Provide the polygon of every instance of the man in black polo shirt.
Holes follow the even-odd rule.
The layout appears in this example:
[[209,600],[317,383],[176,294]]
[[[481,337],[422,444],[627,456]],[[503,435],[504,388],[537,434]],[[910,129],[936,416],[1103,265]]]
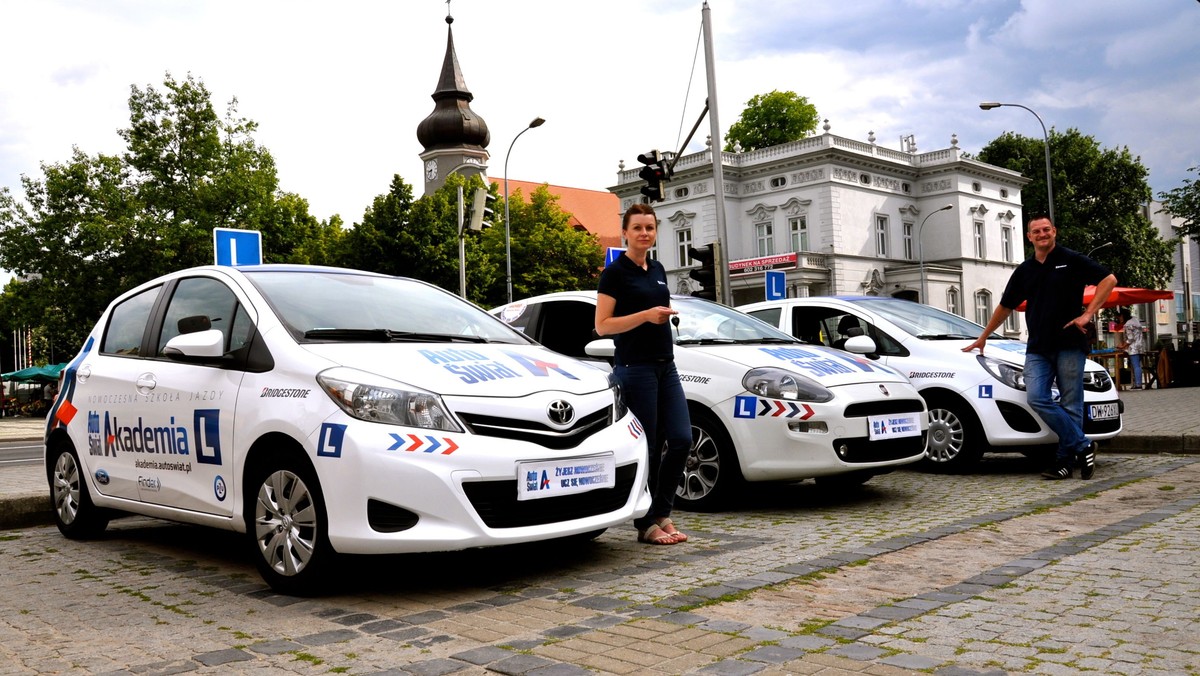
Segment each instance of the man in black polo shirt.
[[[1083,434],[1083,371],[1088,349],[1087,327],[1117,283],[1117,278],[1105,268],[1084,255],[1056,244],[1056,229],[1048,217],[1039,214],[1029,221],[1027,235],[1035,253],[1015,270],[983,334],[963,352],[979,348],[982,355],[987,336],[1000,327],[1021,303],[1025,302],[1029,335],[1024,376],[1029,404],[1059,437],[1055,463],[1041,475],[1049,479],[1065,479],[1071,476],[1073,463],[1079,463],[1081,479],[1092,479],[1095,466],[1095,445]],[[1083,291],[1086,285],[1097,285],[1093,300],[1081,311]],[[1061,401],[1054,401],[1050,389],[1057,382]]]

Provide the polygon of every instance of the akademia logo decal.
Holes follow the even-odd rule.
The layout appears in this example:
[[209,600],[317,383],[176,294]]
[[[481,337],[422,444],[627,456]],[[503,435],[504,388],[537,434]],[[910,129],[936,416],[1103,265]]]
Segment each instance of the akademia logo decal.
[[[418,352],[430,362],[441,366],[467,384],[522,377],[522,373],[511,366],[475,350],[457,349],[431,350],[426,349]],[[579,378],[560,367],[557,363],[531,358],[521,354],[505,351],[504,355],[510,358],[531,375],[538,377],[548,377],[552,372],[575,381]]]
[[154,424],[140,416],[133,422],[120,419],[105,410],[101,420],[101,412],[89,411],[87,427],[88,451],[92,456],[116,457],[121,453],[190,456],[195,450],[195,460],[200,463],[218,465],[222,464],[220,433],[220,409],[198,409],[193,412],[192,429],[179,423],[174,416],[169,416],[165,424]]

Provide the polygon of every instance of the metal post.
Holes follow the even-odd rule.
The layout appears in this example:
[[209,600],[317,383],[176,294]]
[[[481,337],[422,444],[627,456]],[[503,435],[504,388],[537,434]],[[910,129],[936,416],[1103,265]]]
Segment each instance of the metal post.
[[529,125],[515,136],[506,153],[504,167],[505,234],[507,302],[511,304],[513,300],[512,277],[511,234],[509,212],[508,162],[513,147],[517,139],[528,130],[540,126],[546,121],[542,117],[536,117]]
[[732,306],[731,291],[729,280],[728,265],[725,259],[731,254],[732,248],[728,244],[723,181],[723,160],[722,139],[719,121],[716,89],[715,64],[709,3],[705,0],[702,9],[702,22],[705,53],[708,96],[707,103],[710,115],[710,133],[712,141],[710,149],[712,160],[715,198],[717,238],[723,253],[720,268],[717,273],[720,277],[719,287],[721,291],[720,303]]
[[464,207],[464,191],[463,186],[459,185],[457,189],[457,226],[459,250],[459,269],[460,295],[463,299],[467,299],[466,286],[465,259]]
[[923,243],[922,238],[923,226],[933,214],[953,208],[953,204],[948,204],[930,213],[923,219],[919,225],[917,233],[917,241],[919,257],[919,262],[921,289],[921,297],[920,302],[924,304],[929,305],[927,290],[926,273],[923,258]]
[[1048,210],[1051,222],[1057,227],[1059,223],[1055,220],[1052,181],[1052,173],[1048,131],[1040,115],[1028,107],[1021,104],[993,102],[984,102],[979,104],[981,109],[988,110],[998,107],[1005,106],[1022,108],[1034,115],[1043,129],[1044,139],[1045,163]]

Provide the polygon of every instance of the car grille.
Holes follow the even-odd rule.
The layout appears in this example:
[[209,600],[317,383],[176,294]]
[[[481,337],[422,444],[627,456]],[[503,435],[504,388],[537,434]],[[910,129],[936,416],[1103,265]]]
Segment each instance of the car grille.
[[848,417],[865,417],[877,415],[885,415],[914,412],[920,412],[925,410],[922,401],[917,399],[899,399],[893,400],[889,399],[850,404],[846,407],[844,415]]
[[637,469],[636,462],[616,467],[616,486],[563,496],[522,501],[517,500],[518,488],[516,480],[484,481],[470,481],[462,483],[463,489],[475,510],[486,525],[491,528],[513,528],[563,522],[613,512],[626,504],[633,490]]
[[[904,437],[892,439],[872,441],[865,437],[838,439],[833,440],[833,448],[838,458],[847,463],[865,463],[882,462],[909,458],[924,452],[926,441],[926,431],[919,436]],[[839,450],[844,444],[845,452]]]
[[1090,435],[1117,432],[1121,426],[1121,418],[1115,418],[1115,419],[1099,421],[1085,420],[1083,426],[1085,435]]
[[458,412],[459,417],[473,434],[527,442],[551,449],[562,450],[577,447],[592,435],[605,428],[612,415],[612,407],[608,406],[578,419],[571,427],[564,430],[555,429],[546,424],[537,421],[507,418],[471,413]]

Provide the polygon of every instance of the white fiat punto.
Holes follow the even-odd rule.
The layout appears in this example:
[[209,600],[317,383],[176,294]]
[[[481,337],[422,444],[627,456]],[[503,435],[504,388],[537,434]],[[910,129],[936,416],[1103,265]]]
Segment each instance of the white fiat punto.
[[[850,335],[870,339],[874,345],[870,356],[895,368],[909,378],[927,401],[930,413],[928,465],[948,469],[967,469],[987,451],[1019,451],[1031,456],[1046,455],[1044,446],[1057,443],[1057,437],[1028,405],[1023,376],[1026,343],[994,334],[988,338],[983,354],[962,352],[985,328],[949,312],[907,300],[875,296],[811,297],[751,303],[738,308],[804,340],[836,347]],[[1113,382],[1104,367],[1089,360],[1084,370],[1085,433],[1092,440],[1108,440],[1122,431],[1122,403]]]
[[[677,507],[705,511],[725,504],[743,481],[797,481],[810,478],[834,487],[858,485],[877,475],[920,460],[924,455],[927,412],[920,397],[908,381],[892,369],[863,357],[820,346],[808,346],[756,319],[722,305],[687,296],[672,296],[671,305],[677,312],[675,362],[687,397],[693,432],[693,444],[677,494]],[[595,292],[581,291],[547,294],[495,308],[492,313],[556,352],[582,359],[593,358],[608,369],[613,352],[613,339],[594,339]]]
[[573,536],[590,537],[647,511],[645,443],[610,374],[551,352],[458,297],[416,280],[334,268],[265,265],[234,268],[210,266],[180,271],[141,285],[113,301],[64,373],[61,390],[47,421],[45,465],[58,528],[71,539],[96,535],[118,513],[127,512],[245,532],[263,579],[280,592],[315,592],[336,553],[399,553],[452,550]]

